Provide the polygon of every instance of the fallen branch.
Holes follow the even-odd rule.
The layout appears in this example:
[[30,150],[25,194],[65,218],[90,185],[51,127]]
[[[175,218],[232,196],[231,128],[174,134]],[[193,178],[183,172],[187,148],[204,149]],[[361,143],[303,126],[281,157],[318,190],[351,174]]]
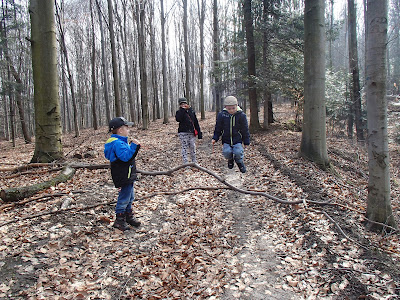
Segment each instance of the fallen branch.
[[356,244],[362,248],[366,250],[370,249],[369,248],[363,245],[357,241],[351,238],[347,235],[346,234],[342,229],[338,223],[327,213],[326,212],[321,210],[309,209],[309,210],[317,213],[321,213],[325,215],[328,220],[329,220],[335,225],[345,238],[351,241]]
[[75,169],[68,166],[66,166],[61,173],[57,176],[47,181],[29,186],[20,187],[1,190],[0,195],[1,199],[6,202],[11,202],[30,197],[40,191],[56,185],[59,183],[64,182],[72,178],[75,173]]

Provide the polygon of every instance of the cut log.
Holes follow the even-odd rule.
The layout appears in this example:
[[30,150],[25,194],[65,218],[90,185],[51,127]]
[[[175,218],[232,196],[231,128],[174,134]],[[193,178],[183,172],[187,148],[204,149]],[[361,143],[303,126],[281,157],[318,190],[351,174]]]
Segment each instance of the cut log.
[[20,200],[31,196],[43,190],[56,185],[59,183],[68,181],[75,173],[75,169],[69,166],[65,166],[59,175],[47,181],[29,186],[18,187],[1,190],[0,195],[1,199],[5,202],[12,202]]

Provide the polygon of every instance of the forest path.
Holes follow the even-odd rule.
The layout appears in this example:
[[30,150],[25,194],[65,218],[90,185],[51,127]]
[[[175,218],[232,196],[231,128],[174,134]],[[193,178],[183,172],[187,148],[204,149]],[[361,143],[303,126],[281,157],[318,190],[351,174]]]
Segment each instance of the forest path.
[[[279,273],[280,262],[274,249],[273,237],[264,226],[259,214],[255,213],[252,207],[253,196],[245,195],[230,191],[224,199],[223,203],[224,209],[227,214],[231,214],[234,222],[232,226],[233,233],[239,236],[238,243],[241,248],[239,252],[231,258],[231,262],[238,266],[235,270],[237,277],[233,278],[225,287],[224,293],[221,298],[226,300],[233,299],[253,300],[270,299],[300,299],[292,292],[282,287],[287,285]],[[247,176],[251,176],[251,170],[246,174],[241,174],[236,168],[232,170],[226,169],[225,175],[228,182],[234,183],[237,188],[243,188],[243,182],[248,180]],[[263,217],[268,219],[268,213]]]

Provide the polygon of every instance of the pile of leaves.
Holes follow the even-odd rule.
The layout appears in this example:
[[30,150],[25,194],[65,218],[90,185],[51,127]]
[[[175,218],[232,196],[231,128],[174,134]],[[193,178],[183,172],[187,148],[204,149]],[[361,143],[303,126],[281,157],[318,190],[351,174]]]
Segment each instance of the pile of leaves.
[[[0,282],[0,297],[17,299],[264,299],[271,297],[286,299],[340,299],[345,298],[394,299],[400,295],[400,272],[398,268],[400,257],[399,232],[373,233],[364,229],[368,173],[366,147],[331,135],[328,140],[329,154],[336,172],[324,172],[310,162],[298,157],[301,133],[286,130],[284,124],[295,116],[289,105],[282,104],[274,108],[277,121],[269,130],[252,135],[252,145],[246,148],[245,161],[249,172],[242,174],[236,168],[229,170],[218,146],[212,147],[211,143],[215,114],[210,112],[200,123],[204,136],[197,143],[197,158],[200,165],[242,190],[263,192],[288,201],[307,200],[332,203],[326,206],[310,205],[305,202],[295,205],[279,204],[268,198],[231,191],[216,178],[195,168],[182,168],[168,175],[140,175],[135,185],[136,200],[132,208],[143,226],[123,233],[113,228],[115,202],[118,192],[113,186],[108,169],[78,168],[72,180],[54,186],[18,203],[2,203],[0,207],[0,264],[2,271]],[[136,161],[138,169],[151,172],[168,170],[182,164],[176,122],[171,118],[169,125],[157,120],[147,131],[135,129],[130,133],[143,144]],[[1,160],[1,188],[16,187],[44,181],[57,174],[56,166],[47,166],[17,173],[10,170],[30,161],[35,146],[18,141],[18,151],[8,142],[0,142]],[[108,135],[105,127],[97,131],[83,129],[81,137],[63,136],[64,152],[69,163],[95,165],[108,164],[102,154]],[[397,222],[400,218],[399,146],[391,143],[392,206]]]

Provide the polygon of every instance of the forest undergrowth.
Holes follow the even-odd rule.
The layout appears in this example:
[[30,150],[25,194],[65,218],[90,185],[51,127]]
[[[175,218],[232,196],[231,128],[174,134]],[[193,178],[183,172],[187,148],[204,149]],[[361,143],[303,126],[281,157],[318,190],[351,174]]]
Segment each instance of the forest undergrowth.
[[[54,186],[18,203],[0,203],[0,299],[398,299],[400,295],[400,251],[399,232],[371,233],[364,228],[367,193],[368,167],[366,147],[344,138],[328,134],[328,152],[335,172],[325,172],[312,163],[297,156],[302,133],[287,129],[295,113],[290,104],[274,104],[276,122],[269,129],[252,135],[252,144],[246,148],[245,159],[248,172],[242,175],[237,168],[229,170],[222,156],[220,144],[213,148],[211,143],[215,114],[210,112],[200,123],[204,138],[197,141],[197,163],[240,189],[258,191],[289,201],[308,200],[331,203],[325,206],[313,205],[305,202],[294,205],[279,204],[265,197],[242,194],[228,189],[220,181],[196,168],[183,168],[169,175],[151,176],[140,174],[135,186],[134,212],[143,226],[123,233],[113,228],[114,205],[118,192],[113,186],[108,169],[79,168],[71,180]],[[180,144],[177,135],[177,124],[172,117],[168,125],[159,120],[151,124],[149,130],[132,129],[131,135],[141,141],[142,147],[137,158],[137,169],[145,171],[164,171],[181,165]],[[30,162],[35,145],[26,145],[19,139],[15,149],[9,141],[0,141],[1,170],[0,189],[29,185],[45,181],[59,173],[51,165],[22,172],[4,171]],[[96,130],[82,130],[80,137],[74,138],[72,134],[63,135],[63,144],[67,162],[95,165],[108,163],[103,154],[103,146],[108,137],[107,127]],[[400,224],[400,145],[390,142],[392,207],[396,220]]]

